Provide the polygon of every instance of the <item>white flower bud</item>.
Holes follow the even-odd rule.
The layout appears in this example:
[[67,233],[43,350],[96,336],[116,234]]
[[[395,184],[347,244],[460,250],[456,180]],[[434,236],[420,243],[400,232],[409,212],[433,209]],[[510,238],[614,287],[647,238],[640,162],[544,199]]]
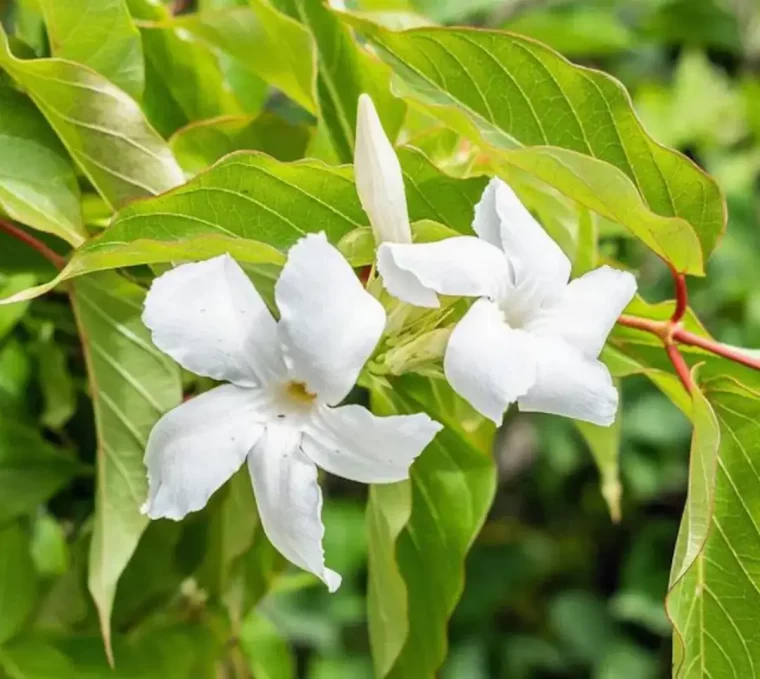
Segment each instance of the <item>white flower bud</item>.
[[359,96],[356,143],[354,158],[356,187],[362,205],[369,218],[377,242],[411,243],[411,234],[401,167],[392,145],[385,133],[371,98],[366,93]]

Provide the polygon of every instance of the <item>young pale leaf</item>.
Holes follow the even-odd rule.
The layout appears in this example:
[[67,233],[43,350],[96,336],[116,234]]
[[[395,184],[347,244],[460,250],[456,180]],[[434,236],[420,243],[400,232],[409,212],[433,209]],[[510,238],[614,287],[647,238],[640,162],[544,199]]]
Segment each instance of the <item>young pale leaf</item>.
[[756,460],[760,452],[760,395],[728,378],[718,378],[705,384],[704,394],[695,390],[693,411],[694,431],[692,442],[687,500],[678,536],[672,567],[667,609],[674,626],[674,677],[685,679],[700,677],[756,677],[760,666],[760,649],[755,642],[757,608],[760,603],[760,574],[756,565],[760,560],[760,476]]
[[31,227],[57,235],[76,247],[86,239],[79,204],[79,190],[71,161],[62,145],[44,118],[27,97],[7,87],[1,87],[0,92],[0,128],[3,140],[3,151],[0,155],[0,209],[12,218]]
[[135,101],[96,72],[82,65],[59,59],[20,60],[11,54],[5,33],[0,28],[0,66],[25,89],[79,165],[111,207],[119,207],[137,198],[160,193],[182,182],[183,175],[166,144],[149,125]]
[[477,438],[461,429],[460,419],[452,407],[457,401],[445,383],[407,375],[390,384],[377,382],[372,389],[373,408],[380,414],[424,412],[447,425],[412,467],[410,480],[393,485],[372,486],[368,510],[370,586],[369,593],[369,625],[376,677],[411,678],[435,676],[446,655],[448,621],[464,587],[464,560],[472,542],[483,524],[495,491],[496,477],[490,446],[493,428],[488,425],[489,435]]
[[376,46],[398,76],[400,94],[484,148],[498,172],[500,164],[515,165],[535,175],[587,207],[626,226],[646,244],[681,270],[698,274],[703,272],[703,262],[715,247],[725,227],[725,205],[717,184],[686,158],[657,144],[643,129],[621,84],[603,73],[575,66],[543,45],[514,34],[463,28],[420,28],[395,33],[357,16],[340,14]]
[[318,71],[317,92],[321,118],[327,130],[333,147],[340,162],[352,162],[356,127],[358,97],[363,93],[369,94],[373,99],[387,135],[394,140],[402,123],[405,112],[405,105],[391,94],[389,89],[390,73],[387,67],[359,47],[349,28],[343,25],[338,19],[323,3],[312,0],[288,0],[284,3],[290,13],[308,28],[316,44],[318,59]]
[[177,160],[186,172],[196,174],[219,160],[224,156],[239,150],[256,150],[264,152],[281,161],[294,161],[303,157],[311,134],[310,129],[305,125],[291,123],[271,112],[266,112],[256,117],[240,116],[231,116],[202,121],[187,126],[177,132],[168,142]]
[[102,633],[107,653],[111,656],[110,618],[118,580],[132,555],[148,521],[139,511],[148,491],[143,457],[149,432],[161,415],[181,401],[181,389],[179,371],[176,365],[152,345],[149,333],[140,320],[144,295],[144,289],[111,272],[79,279],[72,287],[71,299],[85,353],[98,438],[95,517],[89,560],[89,588],[98,609]]
[[0,486],[3,490],[0,496],[0,522],[5,521],[14,516],[31,512],[65,486],[82,467],[73,459],[61,453],[43,439],[36,429],[10,417],[2,417],[0,421]]
[[233,58],[263,80],[281,91],[309,112],[314,113],[318,110],[315,100],[316,58],[313,40],[308,31],[300,24],[262,0],[250,0],[248,6],[206,11],[177,17],[166,25],[180,27]]
[[36,600],[38,586],[36,573],[31,555],[28,535],[17,521],[0,525],[0,612],[0,645],[16,635],[22,628],[33,608]]
[[64,2],[53,0],[39,0],[43,14],[53,56],[86,65],[106,78],[138,101],[142,95],[145,75],[140,35],[130,16],[124,0],[68,0]]

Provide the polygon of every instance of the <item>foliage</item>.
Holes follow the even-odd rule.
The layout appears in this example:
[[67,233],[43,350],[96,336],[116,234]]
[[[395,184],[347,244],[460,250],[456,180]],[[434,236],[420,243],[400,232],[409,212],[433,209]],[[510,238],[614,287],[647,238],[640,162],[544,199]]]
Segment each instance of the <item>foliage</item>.
[[[758,517],[758,355],[734,347],[760,345],[756,184],[760,170],[760,12],[749,3],[713,0],[567,0],[558,4],[509,0],[364,0],[326,5],[320,0],[0,0],[0,365],[0,678],[92,677],[417,678],[542,678],[751,677],[757,675]],[[236,476],[201,510],[180,523],[148,520],[138,512],[147,491],[142,459],[147,435],[161,414],[213,384],[181,370],[154,347],[139,315],[151,279],[175,264],[228,252],[243,266],[267,302],[288,250],[304,233],[324,231],[358,270],[374,263],[374,242],[353,183],[357,96],[370,93],[401,160],[414,238],[421,242],[470,233],[473,210],[490,175],[506,180],[573,261],[574,277],[605,262],[636,272],[640,290],[601,355],[622,390],[622,407],[613,429],[511,411],[498,431],[452,392],[441,378],[440,352],[462,303],[434,312],[392,313],[387,335],[349,398],[383,414],[425,412],[446,426],[401,483],[368,488],[334,478],[324,480],[327,562],[345,575],[342,589],[330,596],[315,578],[286,564],[264,535],[245,474]]]

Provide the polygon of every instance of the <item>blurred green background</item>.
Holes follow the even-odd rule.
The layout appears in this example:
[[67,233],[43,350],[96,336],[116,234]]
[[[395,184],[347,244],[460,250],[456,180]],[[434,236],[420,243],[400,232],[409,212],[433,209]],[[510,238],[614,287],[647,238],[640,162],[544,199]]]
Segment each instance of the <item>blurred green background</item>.
[[[41,677],[53,677],[54,653],[63,652],[76,660],[79,677],[169,677],[241,676],[240,661],[258,678],[359,679],[372,676],[365,617],[366,547],[364,516],[365,488],[330,477],[324,487],[327,561],[344,575],[344,586],[332,596],[311,577],[288,570],[239,630],[239,655],[230,652],[227,624],[203,579],[213,568],[214,523],[207,520],[215,504],[181,524],[152,522],[120,584],[114,617],[118,671],[112,675],[105,664],[95,612],[86,590],[85,568],[93,499],[94,419],[86,396],[83,359],[66,298],[53,295],[30,304],[0,308],[0,455],[11,459],[13,449],[70,452],[87,463],[29,522],[28,536],[5,534],[0,549],[0,578],[15,570],[38,596],[16,651],[34,656]],[[444,679],[539,678],[647,679],[670,676],[670,630],[663,606],[671,555],[683,506],[690,427],[680,412],[643,377],[624,382],[620,463],[623,497],[621,522],[613,524],[599,490],[598,475],[587,447],[572,424],[556,418],[511,414],[498,437],[499,489],[491,514],[468,559],[466,588],[450,625],[450,657],[441,675]],[[439,22],[502,27],[535,37],[577,62],[610,72],[628,87],[642,120],[658,142],[680,149],[716,177],[726,194],[730,216],[728,233],[710,263],[707,279],[691,281],[691,302],[710,331],[720,340],[749,347],[760,347],[760,239],[756,192],[760,170],[760,5],[754,0],[386,0],[346,3],[364,9],[412,9]],[[608,224],[600,248],[638,270],[641,292],[649,302],[671,296],[671,278],[660,262]],[[49,278],[48,264],[16,242],[0,234],[0,295],[25,287],[33,277]],[[0,0],[0,16],[23,29],[24,5]],[[34,640],[53,636],[57,643],[41,651]],[[10,490],[0,472],[0,495]],[[0,637],[3,641],[3,604],[0,600]],[[283,567],[272,555],[271,572]],[[262,591],[270,574],[261,572]],[[187,577],[201,572],[197,584]]]

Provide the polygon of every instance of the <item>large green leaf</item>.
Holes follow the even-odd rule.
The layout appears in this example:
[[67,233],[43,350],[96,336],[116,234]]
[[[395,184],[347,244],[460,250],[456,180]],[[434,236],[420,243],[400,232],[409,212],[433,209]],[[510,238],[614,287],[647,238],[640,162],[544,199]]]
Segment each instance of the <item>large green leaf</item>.
[[142,96],[145,75],[140,35],[130,16],[124,0],[43,0],[39,2],[42,10],[53,56],[83,64],[98,72],[136,100]]
[[87,235],[84,229],[79,204],[79,190],[71,161],[62,145],[44,118],[27,97],[7,87],[1,87],[0,92],[0,135],[3,151],[0,155],[0,209],[12,218],[34,228],[55,234],[75,245],[82,243]]
[[[62,272],[53,280],[6,298],[3,303],[23,301],[45,293],[62,281],[90,272],[139,264],[203,259],[227,252],[240,261],[252,264],[283,264],[285,250],[306,232],[325,231],[332,242],[368,223],[354,188],[352,167],[334,167],[312,160],[284,163],[262,154],[239,152],[230,155],[186,184],[156,198],[137,202],[121,211],[107,230],[78,249]],[[401,156],[407,186],[409,210],[412,220],[432,219],[461,232],[469,232],[474,207],[485,184],[485,178],[457,179],[441,174],[418,149],[402,149]]]
[[138,511],[148,492],[143,457],[148,435],[152,427],[163,413],[180,402],[181,394],[179,371],[176,365],[152,345],[149,334],[140,319],[145,290],[114,273],[108,272],[79,279],[72,287],[71,298],[86,358],[98,443],[96,479],[96,502],[94,526],[89,561],[89,588],[99,612],[102,633],[107,651],[111,655],[110,619],[118,579],[132,555],[149,520]]
[[73,459],[59,452],[50,444],[44,440],[36,429],[7,416],[0,416],[0,489],[0,523],[16,515],[31,512],[65,486],[82,467]]
[[703,262],[715,247],[725,226],[725,206],[718,186],[688,159],[657,144],[643,129],[622,86],[606,74],[572,65],[555,52],[531,40],[506,32],[458,28],[419,28],[396,33],[359,17],[342,14],[345,20],[359,29],[379,50],[398,76],[400,95],[483,147],[498,172],[500,165],[513,165],[532,173],[585,206],[627,227],[650,247],[683,271],[702,274]]
[[308,28],[316,44],[318,73],[317,92],[321,120],[324,124],[339,162],[351,162],[353,157],[358,99],[360,94],[367,93],[373,98],[387,134],[394,140],[404,118],[405,104],[391,95],[389,87],[390,75],[388,67],[366,52],[360,49],[350,29],[343,25],[321,0],[287,0],[283,3],[290,13]]
[[31,557],[28,535],[18,522],[12,522],[0,526],[0,612],[0,645],[15,636],[23,627],[33,608],[37,597],[38,583],[33,561]]
[[495,467],[491,454],[493,427],[488,425],[476,434],[465,432],[461,424],[471,414],[444,382],[408,376],[392,382],[374,382],[372,393],[373,408],[380,414],[425,412],[446,425],[412,467],[410,481],[372,487],[368,509],[370,586],[369,591],[369,624],[376,677],[414,678],[435,676],[446,655],[448,621],[464,587],[464,562],[466,555],[490,508],[496,485]]
[[688,495],[675,550],[667,608],[674,626],[674,676],[683,679],[709,677],[715,679],[757,676],[760,665],[760,648],[755,642],[757,627],[757,609],[760,604],[760,471],[757,460],[760,453],[760,395],[726,377],[705,382],[704,395],[697,390],[694,395],[693,418],[695,427],[691,450]]
[[113,207],[119,207],[137,198],[160,193],[182,182],[183,175],[166,144],[148,124],[137,103],[99,74],[82,65],[59,59],[20,60],[14,57],[10,51],[5,33],[0,28],[0,64],[29,95],[44,115],[70,153],[107,202]]
[[309,32],[300,24],[262,0],[250,0],[248,6],[206,11],[177,17],[169,24],[182,28],[232,57],[261,79],[280,90],[308,111],[314,113],[317,109],[315,98],[316,60],[314,44]]

